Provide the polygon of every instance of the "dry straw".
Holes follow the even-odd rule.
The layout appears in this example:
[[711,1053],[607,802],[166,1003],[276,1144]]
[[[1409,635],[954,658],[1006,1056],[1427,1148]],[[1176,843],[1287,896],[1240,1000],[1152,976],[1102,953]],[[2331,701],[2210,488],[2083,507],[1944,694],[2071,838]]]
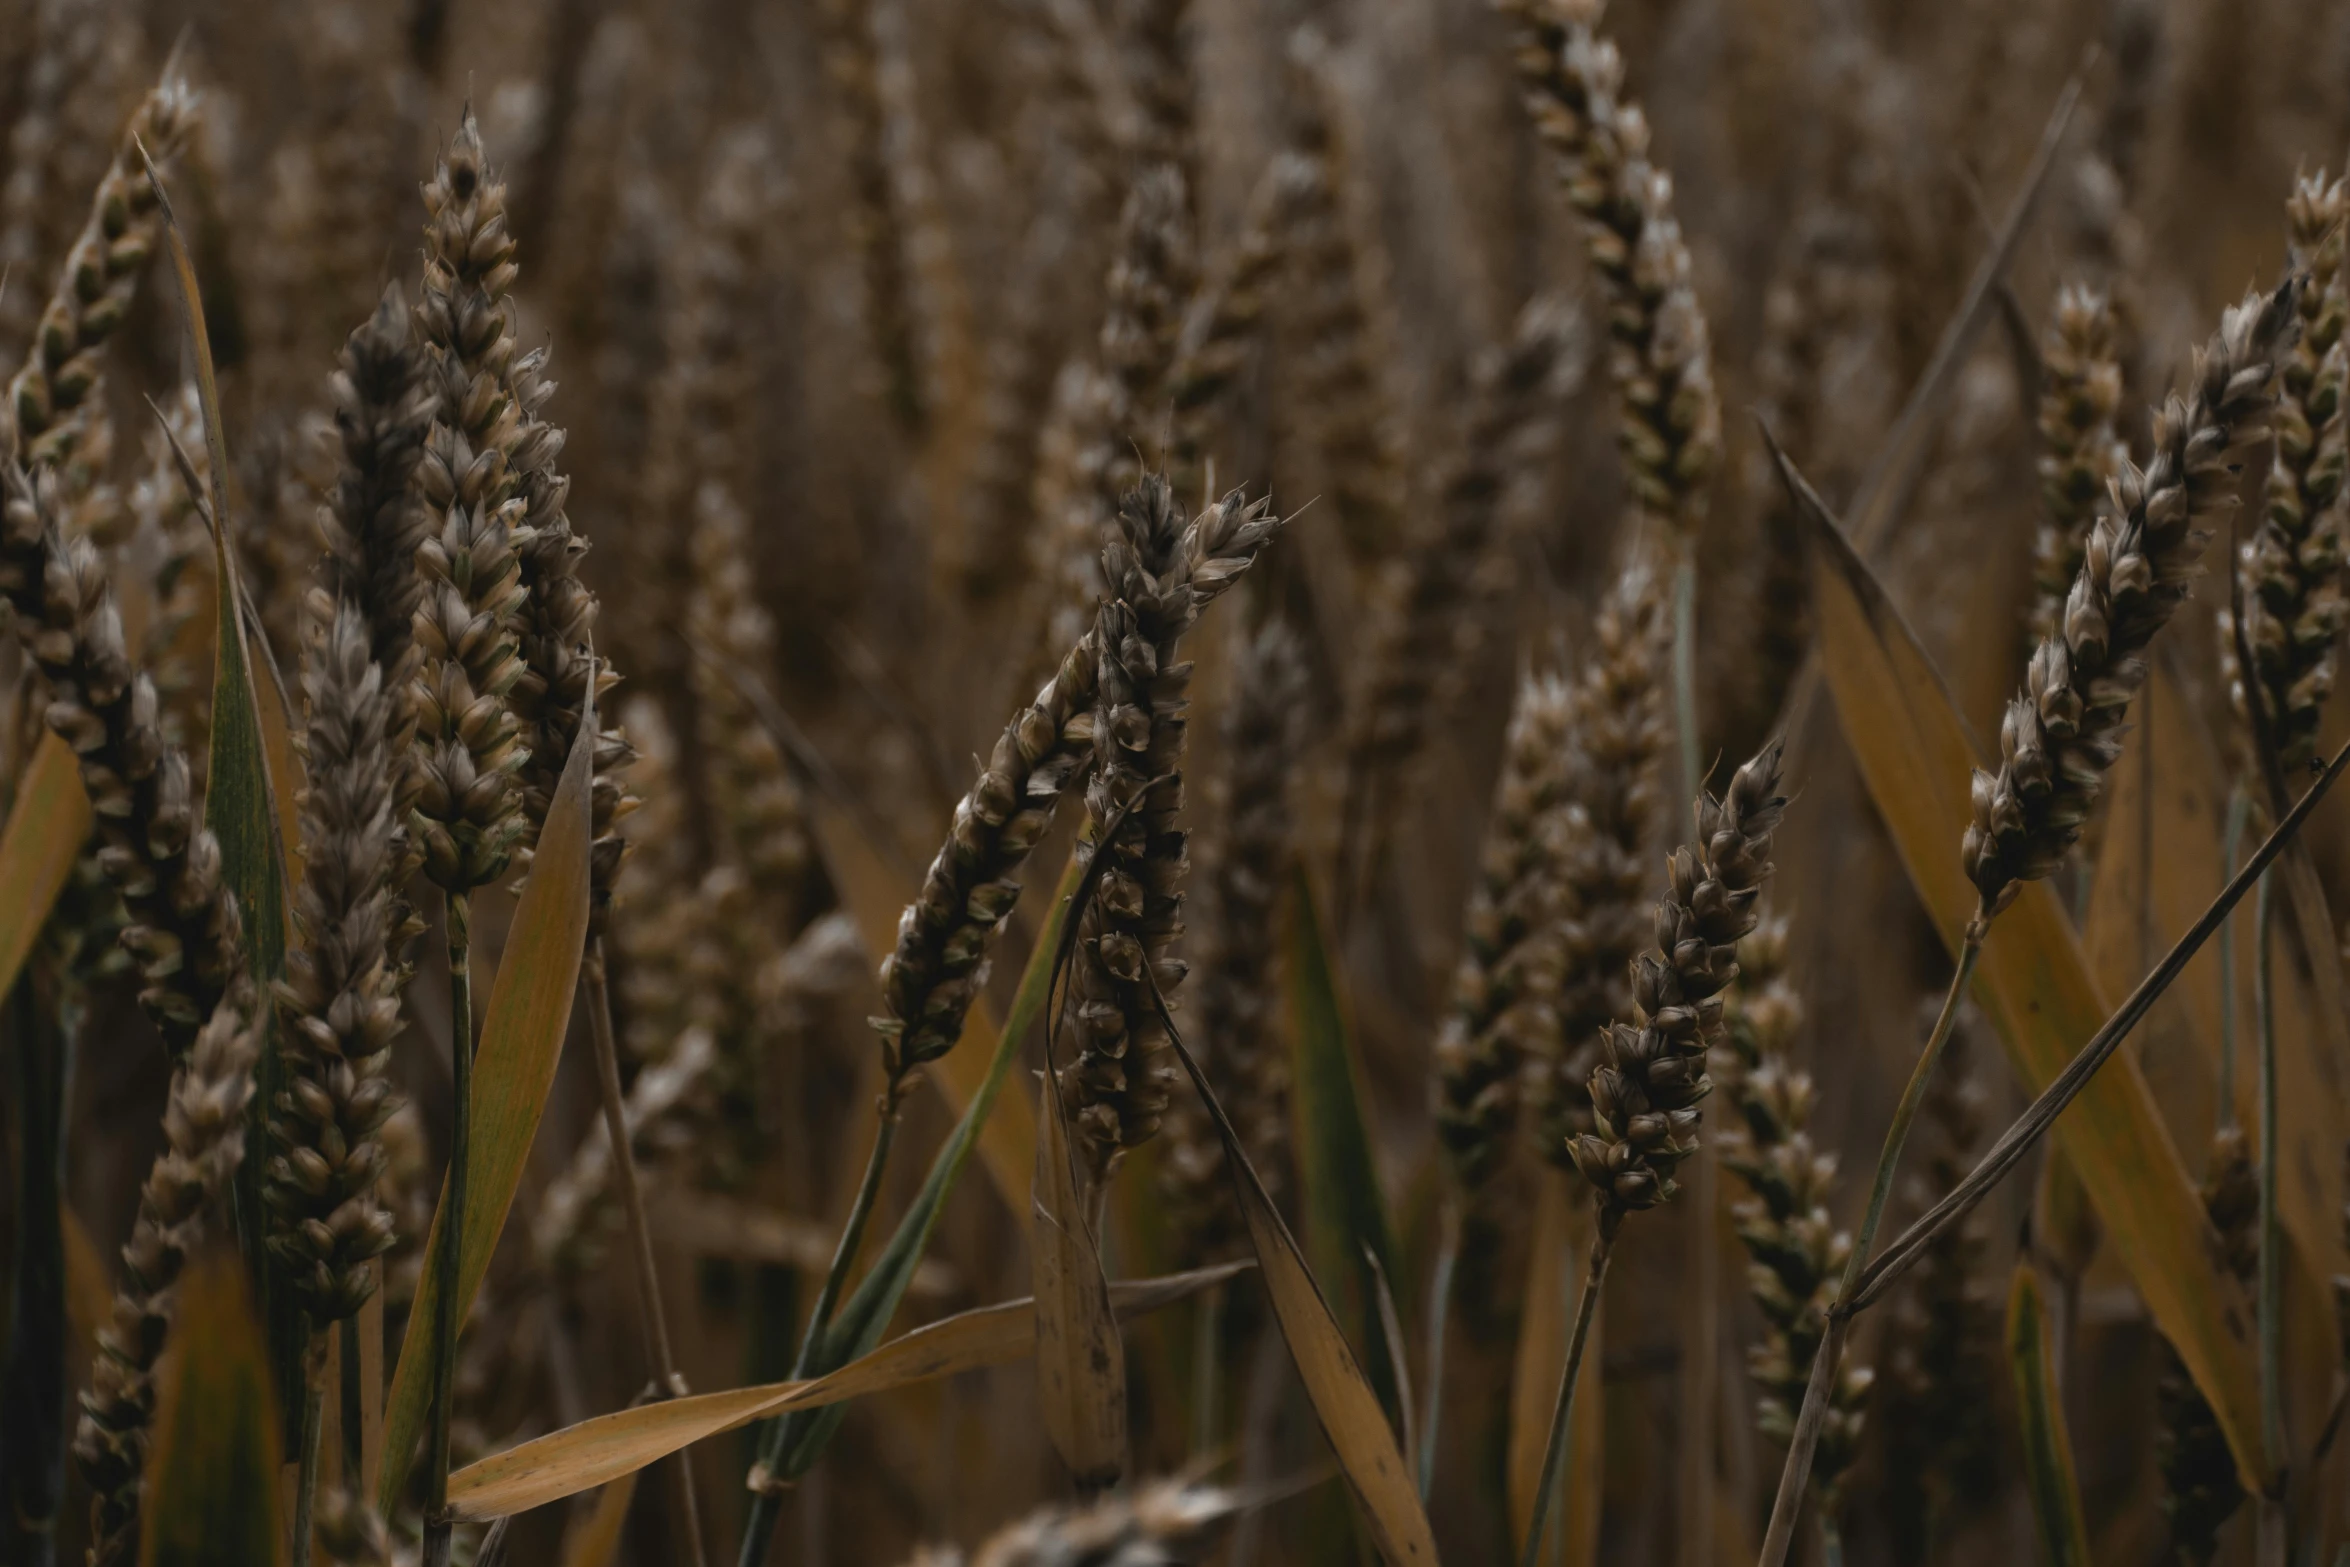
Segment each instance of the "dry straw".
[[250,984],[240,976],[177,1062],[164,1118],[165,1146],[146,1180],[107,1323],[101,1329],[73,1452],[92,1497],[92,1567],[120,1567],[137,1560],[140,1492],[157,1399],[156,1370],[170,1334],[177,1280],[204,1235],[207,1216],[245,1156],[244,1120],[260,1038]]

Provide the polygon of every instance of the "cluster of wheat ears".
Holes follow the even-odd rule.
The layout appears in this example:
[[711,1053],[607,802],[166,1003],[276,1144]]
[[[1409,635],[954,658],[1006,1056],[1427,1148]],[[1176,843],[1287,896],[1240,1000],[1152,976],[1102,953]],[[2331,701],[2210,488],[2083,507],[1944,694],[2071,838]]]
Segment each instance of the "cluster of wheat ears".
[[302,4],[1,0],[0,1057],[5,1057],[0,1566],[412,1562],[1081,1564],[1453,1562],[2350,1564],[2350,995],[2332,903],[2350,901],[2336,656],[2350,617],[2350,183],[2298,159],[2350,131],[2343,25],[2316,5],[1692,0],[885,0]]

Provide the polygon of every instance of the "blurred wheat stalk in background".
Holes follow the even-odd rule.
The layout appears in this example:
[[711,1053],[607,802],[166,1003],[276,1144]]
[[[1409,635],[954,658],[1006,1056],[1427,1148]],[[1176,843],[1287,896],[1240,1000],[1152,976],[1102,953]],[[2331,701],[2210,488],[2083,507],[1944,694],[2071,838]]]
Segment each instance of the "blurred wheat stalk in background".
[[1796,5],[1784,0],[823,0],[813,6],[0,0],[0,371],[8,375],[0,637],[0,1256],[0,1562],[224,1560],[1031,1563],[1436,1561],[1960,1564],[2023,1559],[2337,1564],[2350,1545],[2350,1013],[2335,906],[2350,901],[2335,663],[2350,614],[2344,243],[2349,30],[2308,0]]

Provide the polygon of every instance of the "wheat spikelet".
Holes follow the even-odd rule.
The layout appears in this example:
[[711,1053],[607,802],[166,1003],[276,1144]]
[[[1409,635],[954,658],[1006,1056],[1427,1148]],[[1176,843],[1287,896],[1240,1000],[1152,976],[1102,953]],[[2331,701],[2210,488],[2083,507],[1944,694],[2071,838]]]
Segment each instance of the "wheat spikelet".
[[1128,80],[1140,120],[1131,153],[1138,163],[1170,166],[1182,174],[1187,191],[1196,192],[1199,175],[1194,103],[1195,73],[1191,64],[1191,0],[1121,0],[1122,36]]
[[1454,978],[1452,1009],[1435,1044],[1437,1133],[1463,1186],[1474,1194],[1506,1160],[1518,1124],[1529,1071],[1536,1063],[1559,1054],[1560,921],[1564,913],[1558,842],[1567,793],[1573,707],[1573,689],[1559,676],[1529,672],[1519,682]]
[[6,502],[0,513],[0,594],[11,607],[19,639],[50,686],[46,722],[75,750],[98,825],[100,864],[121,894],[131,922],[121,934],[142,975],[141,1001],[175,1055],[185,1050],[245,962],[235,899],[221,880],[219,844],[195,819],[187,761],[161,735],[155,686],[127,657],[120,615],[102,560],[87,538],[63,539],[54,519],[54,476],[7,463]]
[[106,1325],[102,1327],[74,1443],[75,1457],[93,1498],[90,1561],[97,1567],[111,1567],[137,1560],[141,1479],[157,1398],[155,1371],[170,1333],[177,1279],[204,1232],[205,1218],[244,1158],[244,1110],[253,1091],[252,1072],[260,1041],[250,984],[241,974],[178,1060],[164,1117],[165,1146],[141,1190],[137,1220],[122,1253],[123,1271]]
[[[1724,1074],[1725,1097],[1736,1116],[1723,1139],[1722,1163],[1747,1186],[1751,1197],[1732,1206],[1739,1234],[1751,1260],[1748,1285],[1765,1321],[1765,1337],[1749,1351],[1749,1371],[1759,1391],[1759,1424],[1764,1435],[1781,1444],[1790,1439],[1840,1276],[1851,1254],[1851,1236],[1834,1226],[1828,1206],[1836,1178],[1836,1157],[1815,1148],[1807,1129],[1817,1096],[1810,1075],[1793,1065],[1790,1048],[1804,1018],[1804,1002],[1786,975],[1788,921],[1768,917],[1738,945],[1739,983],[1728,997],[1728,1036],[1733,1069]],[[1809,1479],[1825,1516],[1838,1510],[1841,1484],[1858,1453],[1865,1406],[1875,1375],[1848,1357],[1838,1369]]]
[[1120,219],[1118,248],[1106,282],[1107,306],[1099,340],[1099,361],[1113,392],[1110,437],[1114,449],[1103,470],[1099,515],[1106,525],[1124,493],[1140,479],[1135,447],[1150,437],[1177,348],[1187,306],[1197,287],[1197,263],[1186,182],[1178,165],[1161,163],[1143,167],[1130,186]]
[[914,312],[901,217],[889,153],[889,128],[880,84],[871,0],[826,0],[819,10],[825,71],[835,91],[850,133],[848,181],[853,201],[846,214],[852,245],[861,262],[865,324],[882,372],[887,407],[907,431],[919,431],[927,419],[922,337]]
[[1678,540],[1693,541],[1706,512],[1707,484],[1721,451],[1720,411],[1713,383],[1707,322],[1692,287],[1690,259],[1674,213],[1671,178],[1648,161],[1649,126],[1639,105],[1622,98],[1623,61],[1613,42],[1597,34],[1605,0],[1496,0],[1514,28],[1513,56],[1537,134],[1554,155],[1568,200],[1585,222],[1587,253],[1609,296],[1610,372],[1622,402],[1621,445],[1629,490],[1641,510],[1665,520]]
[[1569,1145],[1574,1164],[1597,1190],[1604,1216],[1653,1207],[1677,1194],[1672,1169],[1695,1151],[1700,1104],[1713,1086],[1706,1074],[1707,1053],[1724,1038],[1722,991],[1737,977],[1736,945],[1757,923],[1755,904],[1770,873],[1771,840],[1787,803],[1778,793],[1782,745],[1776,740],[1735,772],[1722,799],[1702,794],[1696,805],[1696,843],[1676,850],[1669,861],[1671,889],[1655,908],[1656,951],[1640,956],[1631,984],[1638,1027],[1612,1023],[1602,1043],[1603,1061],[1589,1079],[1595,1133],[1578,1135]]
[[[2350,204],[2342,179],[2327,181],[2323,173],[2302,178],[2288,204],[2288,264],[2307,278],[2298,300],[2300,333],[2280,368],[2274,419],[2274,450],[2259,524],[2241,548],[2242,636],[2250,651],[2269,740],[2287,777],[2308,767],[2316,756],[2318,724],[2335,679],[2335,652],[2350,611],[2342,582],[2347,545],[2341,495],[2345,460],[2344,387],[2350,376],[2350,346],[2343,342],[2344,317],[2350,310],[2343,269],[2343,226]],[[2248,711],[2241,669],[2232,680],[2239,711]]]
[[1632,1007],[1632,965],[1648,939],[1647,901],[1654,886],[1653,846],[1664,823],[1660,773],[1671,735],[1665,697],[1667,615],[1664,585],[1651,562],[1636,554],[1619,576],[1594,623],[1592,646],[1577,674],[1568,719],[1565,795],[1555,845],[1561,891],[1553,1048],[1534,1059],[1527,1091],[1536,1119],[1538,1145],[1555,1164],[1567,1162],[1569,1139],[1592,1130],[1588,1082],[1606,1029]]
[[1245,505],[1236,490],[1187,525],[1164,477],[1150,475],[1120,503],[1118,534],[1103,550],[1103,573],[1109,585],[1094,632],[1099,663],[1093,728],[1094,762],[1080,853],[1109,859],[1080,923],[1065,1019],[1077,1051],[1059,1075],[1074,1140],[1096,1177],[1105,1177],[1119,1155],[1155,1135],[1176,1074],[1159,1009],[1183,978],[1186,966],[1168,950],[1181,934],[1186,834],[1178,824],[1190,665],[1177,660],[1178,644],[1206,604],[1232,585],[1281,526],[1264,501]]
[[197,104],[185,82],[175,74],[154,89],[136,111],[92,200],[89,216],[68,257],[35,331],[32,349],[9,386],[8,416],[13,423],[10,451],[34,463],[65,467],[103,409],[91,396],[101,376],[103,351],[129,311],[160,233],[159,201],[146,173],[145,158],[169,159],[193,125]]
[[[1292,780],[1302,745],[1306,674],[1302,645],[1288,624],[1275,617],[1241,638],[1223,724],[1225,769],[1215,788],[1213,817],[1224,824],[1202,880],[1212,924],[1193,988],[1197,1017],[1195,1054],[1241,1137],[1242,1146],[1276,1200],[1286,1187],[1290,1119],[1286,1051],[1277,1024],[1275,945],[1278,907],[1297,845]],[[1245,1236],[1226,1181],[1223,1149],[1196,1097],[1179,1094],[1168,1112],[1160,1177],[1186,1258],[1218,1255]]]
[[2067,285],[2060,293],[2040,349],[2043,378],[2038,415],[2041,449],[2038,460],[2043,510],[2034,545],[2034,580],[2038,593],[2032,621],[2033,636],[2043,639],[2059,631],[2068,593],[2082,563],[2099,505],[2127,453],[2114,428],[2123,385],[2118,353],[2119,321],[2107,297],[2081,285]]
[[286,954],[286,979],[276,987],[283,1086],[269,1109],[273,1149],[263,1191],[270,1210],[269,1245],[315,1330],[357,1312],[375,1285],[366,1264],[392,1244],[392,1221],[374,1190],[386,1156],[375,1135],[393,1107],[385,1067],[402,1023],[396,971],[387,945],[393,916],[388,878],[397,861],[393,833],[393,772],[385,739],[393,704],[382,668],[371,655],[368,618],[357,600],[339,596],[314,632],[303,675],[305,772],[301,808],[303,871],[294,906],[298,940]]
[[1997,773],[1974,773],[1973,821],[1964,834],[1963,857],[1986,919],[2012,899],[2021,882],[2051,875],[2078,837],[2119,749],[2128,703],[2145,677],[2145,648],[2188,595],[2213,523],[2234,503],[2234,457],[2265,429],[2271,379],[2293,333],[2298,285],[2290,281],[2269,296],[2254,294],[2227,312],[2218,334],[2197,354],[2186,397],[2174,392],[2155,418],[2153,456],[2144,471],[2126,463],[2113,483],[2113,510],[2099,518],[2066,602],[2062,634],[2043,639],[2033,657],[2025,689],[2010,701],[2001,730],[2002,763]]
[[1176,1480],[1158,1480],[1085,1506],[1049,1506],[999,1531],[969,1555],[955,1547],[926,1547],[908,1560],[906,1567],[1183,1567],[1208,1560],[1223,1526],[1240,1508],[1239,1498],[1224,1489]]

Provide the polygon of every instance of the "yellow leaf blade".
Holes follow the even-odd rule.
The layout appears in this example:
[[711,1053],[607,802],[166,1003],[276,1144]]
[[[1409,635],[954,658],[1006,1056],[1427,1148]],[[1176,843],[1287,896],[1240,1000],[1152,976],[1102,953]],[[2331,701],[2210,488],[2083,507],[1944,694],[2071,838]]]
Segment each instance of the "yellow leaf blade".
[[[470,1167],[458,1273],[458,1319],[461,1323],[482,1281],[501,1234],[553,1082],[569,1023],[586,937],[589,908],[593,715],[581,730],[547,814],[490,996],[474,1066]],[[387,1514],[402,1491],[431,1399],[430,1328],[439,1292],[438,1274],[428,1268],[420,1283],[384,1412],[384,1448],[376,1495]],[[426,1245],[426,1256],[436,1255],[447,1201],[445,1187]]]
[[[971,1370],[1015,1362],[1032,1351],[1036,1339],[1034,1301],[1022,1299],[967,1311],[900,1336],[827,1377],[690,1396],[601,1415],[477,1462],[450,1476],[449,1501],[460,1517],[484,1519],[527,1510],[627,1476],[697,1441],[788,1410],[818,1407]],[[1230,1265],[1110,1287],[1111,1303],[1122,1318],[1144,1313],[1229,1279],[1241,1269]]]
[[247,1288],[245,1267],[233,1252],[221,1248],[200,1259],[179,1282],[177,1307],[141,1504],[141,1567],[257,1567],[284,1562],[286,1540],[278,1522],[279,1434],[266,1345]]
[[1051,1071],[1040,1086],[1043,1103],[1030,1228],[1035,1328],[1035,1361],[1040,1407],[1052,1441],[1079,1487],[1100,1488],[1115,1484],[1123,1470],[1127,1443],[1127,1394],[1123,1350],[1109,1301],[1102,1265],[1073,1168],[1066,1115]]
[[[1848,743],[1921,902],[1954,955],[1978,900],[1959,860],[1960,838],[1971,816],[1969,780],[1980,753],[1935,667],[1898,611],[1815,499],[1807,502],[1810,576],[1826,680]],[[2245,1475],[2264,1478],[2247,1308],[2238,1287],[2208,1263],[2217,1243],[2144,1078],[2129,1055],[2109,1060],[2055,1129],[2158,1326],[2176,1347],[2214,1410]],[[2033,882],[1991,926],[1975,985],[2026,1091],[2036,1094],[2054,1080],[2110,1014],[2067,916],[2046,882]]]
[[94,826],[94,817],[73,751],[55,733],[44,734],[26,771],[0,840],[0,998],[12,989]]

